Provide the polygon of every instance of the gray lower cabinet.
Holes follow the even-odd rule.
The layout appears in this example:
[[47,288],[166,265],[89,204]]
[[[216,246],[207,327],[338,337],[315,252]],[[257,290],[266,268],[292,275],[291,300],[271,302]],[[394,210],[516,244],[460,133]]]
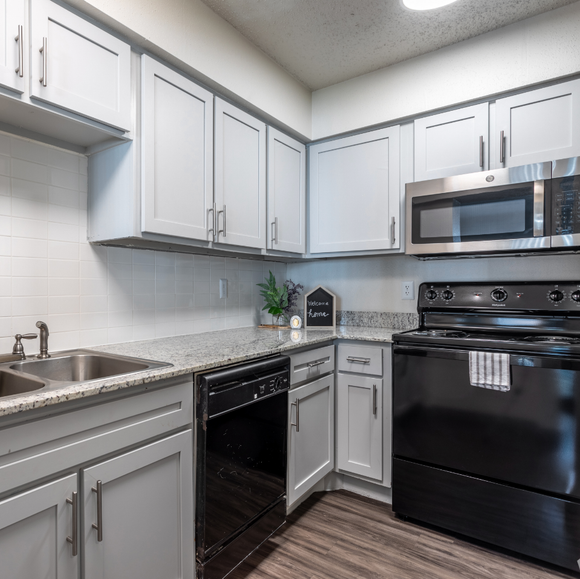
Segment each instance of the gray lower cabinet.
[[307,493],[318,482],[334,468],[334,375],[330,374],[292,390],[289,394],[289,417],[290,431],[289,435],[287,501],[289,507]]
[[73,509],[66,499],[73,500],[73,493],[78,493],[77,474],[72,474],[0,501],[0,560],[2,564],[2,577],[14,579],[27,579],[37,577],[56,579],[75,579],[79,577],[80,568],[77,556],[72,556],[72,545],[66,541],[73,533]]
[[383,396],[383,381],[379,378],[353,375],[337,374],[337,469],[381,481],[383,472],[383,446],[382,442],[383,426],[382,400]]
[[2,576],[18,579],[41,577],[53,579],[138,579],[156,579],[163,577],[190,579],[194,578],[192,449],[193,389],[191,381],[180,379],[168,380],[167,387],[153,388],[131,396],[106,395],[95,397],[92,407],[83,401],[68,412],[66,404],[28,416],[28,421],[6,424],[0,444],[0,558],[3,567]]

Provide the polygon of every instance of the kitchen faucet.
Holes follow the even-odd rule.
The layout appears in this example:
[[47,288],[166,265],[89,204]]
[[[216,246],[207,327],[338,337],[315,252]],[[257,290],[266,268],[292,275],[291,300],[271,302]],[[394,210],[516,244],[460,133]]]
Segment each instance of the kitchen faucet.
[[37,356],[38,359],[46,359],[51,357],[48,353],[48,340],[49,332],[48,327],[46,323],[42,321],[37,321],[36,326],[40,331],[40,352]]

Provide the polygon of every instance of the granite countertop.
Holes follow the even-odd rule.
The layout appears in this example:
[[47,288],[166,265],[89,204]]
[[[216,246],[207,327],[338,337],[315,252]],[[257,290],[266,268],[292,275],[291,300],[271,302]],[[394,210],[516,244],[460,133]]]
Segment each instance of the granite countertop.
[[403,331],[401,329],[352,326],[337,326],[336,330],[273,330],[251,327],[156,339],[138,342],[130,342],[85,349],[170,363],[172,366],[159,368],[82,383],[65,385],[12,397],[0,398],[0,417],[117,390],[239,362],[277,353],[288,352],[294,349],[338,339],[391,342],[393,334]]

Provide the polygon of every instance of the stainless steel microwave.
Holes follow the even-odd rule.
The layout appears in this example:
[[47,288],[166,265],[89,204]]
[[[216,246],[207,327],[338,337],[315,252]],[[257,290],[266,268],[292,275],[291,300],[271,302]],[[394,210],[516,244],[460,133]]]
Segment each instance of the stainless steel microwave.
[[517,254],[546,251],[555,248],[569,249],[580,245],[580,158],[549,162],[406,184],[406,253],[422,258],[445,257],[485,254]]

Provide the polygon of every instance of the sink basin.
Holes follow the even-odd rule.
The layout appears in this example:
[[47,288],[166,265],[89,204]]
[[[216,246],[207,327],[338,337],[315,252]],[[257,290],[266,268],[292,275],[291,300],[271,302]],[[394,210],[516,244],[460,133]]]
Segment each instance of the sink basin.
[[57,355],[48,359],[24,361],[10,365],[10,369],[30,375],[57,382],[82,382],[131,373],[171,365],[168,364],[97,352],[79,350]]
[[6,371],[0,371],[0,397],[3,397],[22,394],[43,388],[46,384],[39,380]]

